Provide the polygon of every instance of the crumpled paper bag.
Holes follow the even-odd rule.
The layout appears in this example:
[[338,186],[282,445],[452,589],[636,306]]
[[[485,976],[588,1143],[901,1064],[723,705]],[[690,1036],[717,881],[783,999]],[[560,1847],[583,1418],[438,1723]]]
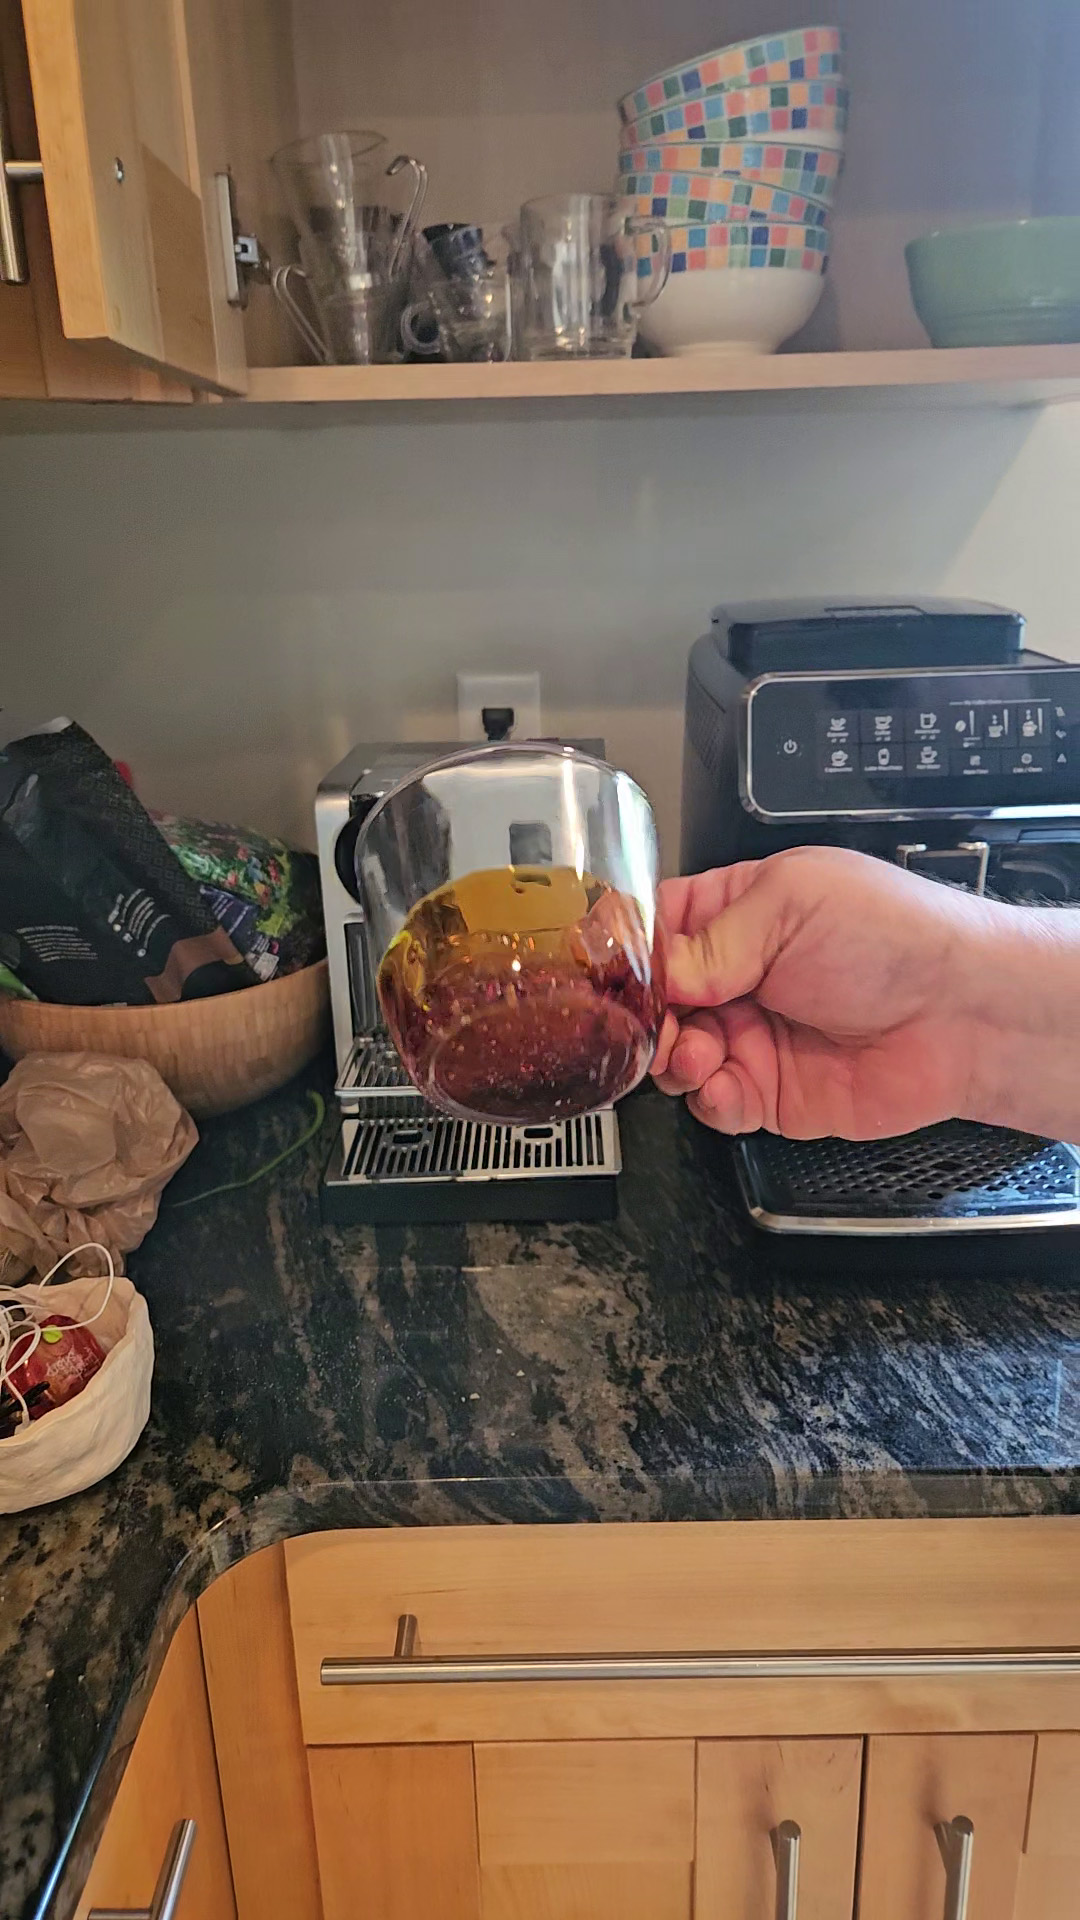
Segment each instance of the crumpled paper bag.
[[[161,1191],[188,1156],[199,1138],[195,1124],[148,1062],[84,1053],[30,1054],[17,1064],[0,1091],[0,1281],[9,1284],[34,1269],[43,1277],[63,1254],[90,1240],[107,1246],[120,1268],[120,1255],[139,1245],[156,1219]],[[92,1252],[68,1262],[71,1276],[100,1272],[101,1256]]]

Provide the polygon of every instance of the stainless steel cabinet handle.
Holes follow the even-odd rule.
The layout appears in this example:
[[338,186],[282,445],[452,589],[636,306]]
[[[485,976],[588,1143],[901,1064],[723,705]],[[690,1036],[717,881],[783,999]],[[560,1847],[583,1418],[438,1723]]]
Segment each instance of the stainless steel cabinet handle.
[[647,1653],[517,1656],[420,1656],[413,1654],[417,1629],[414,1615],[399,1617],[397,1650],[389,1657],[324,1658],[319,1677],[323,1686],[497,1682],[689,1680],[906,1679],[991,1677],[1080,1677],[1080,1651],[1053,1651],[1036,1654],[1001,1652],[980,1653],[786,1654]]
[[12,190],[13,185],[26,182],[41,182],[43,175],[40,161],[20,161],[11,157],[11,145],[2,82],[0,78],[0,284],[25,284],[28,276],[21,218]]
[[149,1908],[132,1909],[91,1909],[87,1920],[174,1920],[196,1835],[196,1821],[183,1818],[174,1826]]
[[958,1816],[949,1822],[940,1824],[936,1830],[938,1842],[946,1870],[947,1881],[944,1920],[968,1920],[970,1885],[973,1858],[974,1830],[972,1822],[964,1816]]
[[776,1863],[777,1880],[775,1920],[798,1920],[798,1901],[801,1830],[797,1823],[784,1821],[775,1830],[772,1837]]

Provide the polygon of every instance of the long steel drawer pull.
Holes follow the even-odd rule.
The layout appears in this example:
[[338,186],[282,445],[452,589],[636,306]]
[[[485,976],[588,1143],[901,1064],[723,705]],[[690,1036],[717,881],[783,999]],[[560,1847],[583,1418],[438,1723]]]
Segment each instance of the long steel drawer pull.
[[974,1830],[972,1822],[964,1816],[960,1816],[938,1826],[936,1830],[938,1842],[946,1868],[947,1884],[944,1920],[968,1920],[970,1887],[974,1844]]
[[798,1920],[798,1901],[801,1830],[796,1822],[784,1821],[775,1830],[772,1837],[776,1861],[777,1880],[775,1920]]
[[517,1656],[484,1655],[428,1656],[413,1653],[417,1631],[415,1616],[401,1615],[397,1631],[397,1650],[392,1657],[324,1658],[319,1677],[324,1686],[498,1682],[552,1682],[672,1680],[874,1680],[995,1677],[999,1678],[1080,1676],[1080,1651],[948,1653],[775,1654],[649,1653]]
[[197,1829],[194,1819],[181,1819],[173,1829],[149,1908],[126,1909],[96,1908],[90,1910],[87,1920],[174,1920],[188,1867]]
[[15,160],[10,153],[10,139],[2,81],[0,77],[0,285],[25,285],[28,276],[24,241],[20,215],[12,190],[13,185],[42,181],[43,169],[40,161]]

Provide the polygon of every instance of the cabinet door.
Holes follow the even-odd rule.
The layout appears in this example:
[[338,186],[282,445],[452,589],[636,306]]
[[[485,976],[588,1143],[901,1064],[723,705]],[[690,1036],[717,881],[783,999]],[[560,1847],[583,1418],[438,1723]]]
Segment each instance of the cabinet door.
[[695,1757],[693,1743],[676,1741],[481,1744],[475,1754],[482,1920],[657,1920],[691,1920],[694,1838]]
[[[946,1903],[950,1882],[938,1829],[962,1817],[973,1826],[968,1920],[1014,1920],[1035,1748],[1033,1735],[939,1735],[872,1738],[868,1744],[859,1904],[860,1920],[939,1920],[950,1911]],[[961,1910],[954,1892],[952,1907]]]
[[168,1653],[123,1777],[75,1917],[84,1920],[92,1909],[148,1909],[176,1821],[193,1818],[197,1832],[176,1911],[176,1920],[235,1920],[235,1909],[196,1617],[193,1611],[181,1622]]
[[[205,226],[183,0],[22,0],[59,304],[64,332],[69,339],[111,344],[145,363],[202,384],[236,390],[234,320],[216,316],[207,243],[217,235],[210,208]],[[219,357],[217,327],[227,328],[231,354]]]
[[1037,1739],[1031,1798],[1015,1920],[1076,1920],[1080,1913],[1080,1733],[1040,1734]]
[[[799,1920],[849,1920],[853,1910],[863,1742],[853,1739],[737,1740],[698,1744],[695,1900],[695,1920],[772,1920],[780,1909],[778,1880],[791,1873]],[[798,1855],[785,1854],[780,1829],[798,1828]]]

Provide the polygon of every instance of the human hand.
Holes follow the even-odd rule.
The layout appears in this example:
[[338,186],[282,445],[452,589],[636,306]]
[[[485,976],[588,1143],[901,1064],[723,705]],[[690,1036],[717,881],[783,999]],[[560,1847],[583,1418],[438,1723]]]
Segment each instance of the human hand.
[[662,885],[659,907],[668,932],[669,1007],[652,1072],[664,1092],[686,1095],[695,1117],[720,1132],[737,1133],[763,1128],[795,1138],[888,1136],[955,1115],[975,1115],[980,1100],[974,1086],[984,1037],[977,990],[988,926],[1001,908],[850,850],[806,847]]

